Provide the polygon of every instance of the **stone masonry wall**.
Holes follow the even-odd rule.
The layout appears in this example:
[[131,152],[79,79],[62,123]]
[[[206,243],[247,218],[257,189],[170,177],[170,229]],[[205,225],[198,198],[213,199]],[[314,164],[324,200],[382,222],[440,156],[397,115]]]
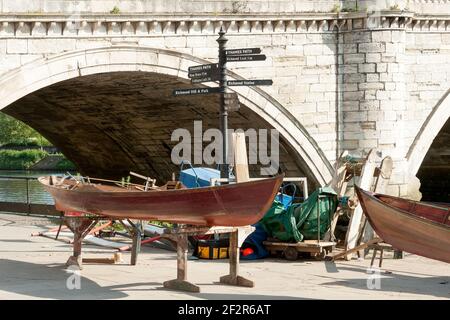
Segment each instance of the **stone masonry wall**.
[[419,13],[439,14],[450,10],[450,0],[80,0],[76,1],[70,0],[0,0],[0,13],[109,13],[115,6],[123,13],[213,13],[217,14],[224,13],[268,13],[272,14],[281,13],[307,13],[318,12],[327,13],[336,11],[338,7],[343,11],[353,11],[366,12],[392,9],[409,11]]
[[[278,101],[295,116],[319,145],[329,161],[333,162],[336,157],[335,109],[336,105],[336,33],[331,31],[325,32],[304,31],[300,33],[288,32],[256,33],[244,32],[242,24],[239,34],[230,30],[235,26],[229,25],[228,48],[260,47],[267,56],[267,61],[232,63],[228,63],[229,69],[246,78],[253,79],[273,79],[273,86],[263,87],[265,91]],[[95,36],[63,37],[49,39],[45,34],[44,28],[35,25],[30,28],[23,27],[21,36],[16,30],[16,36],[6,36],[0,39],[0,75],[36,59],[64,52],[125,44],[168,49],[217,62],[218,49],[215,35],[189,34],[170,34],[158,36],[148,36],[110,37],[107,30],[94,29],[90,31]],[[0,28],[0,33],[7,34],[8,28]],[[47,33],[51,33],[53,27],[49,25]],[[278,28],[277,23],[273,23],[272,28]],[[81,28],[79,33],[88,32]]]
[[230,70],[248,79],[273,78],[274,86],[262,88],[291,113],[315,140],[331,164],[342,150],[346,149],[353,153],[364,155],[373,147],[394,158],[394,171],[388,193],[405,196],[411,193],[408,187],[416,173],[408,172],[406,155],[426,118],[450,87],[450,20],[441,17],[419,16],[389,12],[381,18],[378,27],[368,27],[368,18],[364,14],[296,16],[282,18],[264,16],[252,21],[249,16],[236,18],[228,16],[212,19],[181,18],[158,22],[146,16],[135,18],[120,15],[117,23],[110,16],[106,22],[87,17],[80,19],[78,32],[69,33],[66,22],[47,21],[43,23],[16,20],[0,23],[0,75],[33,60],[63,52],[123,44],[168,49],[217,62],[217,31],[221,25],[226,28],[229,48],[260,47],[268,60],[254,63],[229,63]]

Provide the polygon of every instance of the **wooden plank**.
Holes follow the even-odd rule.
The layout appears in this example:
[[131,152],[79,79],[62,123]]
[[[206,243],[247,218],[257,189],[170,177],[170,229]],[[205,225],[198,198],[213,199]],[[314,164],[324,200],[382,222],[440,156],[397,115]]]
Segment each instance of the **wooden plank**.
[[115,253],[112,258],[82,258],[82,262],[85,263],[91,263],[110,264],[114,264],[121,261],[122,257],[121,253]]
[[[385,194],[392,172],[393,168],[393,161],[391,157],[387,156],[383,160],[380,166],[379,173],[376,179],[374,190],[372,190],[376,193]],[[363,231],[363,235],[362,239],[364,243],[375,237],[375,234],[371,225],[366,222],[365,227]],[[366,221],[365,216],[364,219]]]
[[170,229],[165,229],[163,236],[165,235],[182,234],[192,235],[205,234],[211,234],[228,233],[238,231],[239,229],[243,231],[247,231],[254,230],[254,227],[250,226],[236,227],[223,227],[220,226],[216,227],[190,227]]
[[[336,173],[333,178],[329,186],[336,191],[338,195],[338,199],[344,195],[346,191],[347,185],[346,179],[347,173],[347,168],[345,158],[348,154],[348,150],[344,150],[341,154],[338,160],[335,165]],[[336,240],[334,234],[338,219],[342,211],[338,208],[334,213],[330,224],[330,228],[325,234],[323,239],[326,241],[332,241]]]
[[162,284],[165,288],[178,290],[192,292],[200,292],[200,288],[196,285],[192,283],[187,280],[187,255],[188,249],[187,234],[181,234],[177,236],[177,278],[172,280],[166,281]]
[[336,243],[334,242],[329,242],[325,241],[317,242],[317,240],[311,240],[311,242],[310,243],[307,239],[305,242],[290,243],[278,242],[274,242],[264,241],[263,244],[267,246],[272,246],[277,247],[275,246],[280,246],[289,247],[287,246],[293,247],[306,248],[310,248],[327,247],[336,245]]
[[[354,210],[349,223],[346,235],[345,246],[345,250],[348,251],[356,247],[359,234],[360,234],[360,229],[363,212],[360,203]],[[371,149],[368,154],[365,163],[363,164],[359,186],[363,189],[368,190],[371,188],[373,180],[374,172],[376,164],[375,162],[377,158],[376,149]],[[346,258],[348,260],[352,259],[350,253]]]
[[231,285],[246,287],[254,287],[254,282],[239,275],[239,265],[240,249],[240,245],[243,241],[239,237],[239,231],[230,233],[229,248],[229,274],[224,276],[220,277],[220,283]]
[[235,172],[236,180],[237,183],[246,182],[250,180],[249,173],[248,162],[245,135],[243,132],[233,133],[233,141],[235,164],[234,168]]
[[382,241],[383,240],[379,238],[375,238],[373,239],[372,239],[366,243],[364,243],[353,248],[340,253],[335,255],[330,258],[333,260],[335,260],[344,257],[344,258],[356,252],[369,246]]

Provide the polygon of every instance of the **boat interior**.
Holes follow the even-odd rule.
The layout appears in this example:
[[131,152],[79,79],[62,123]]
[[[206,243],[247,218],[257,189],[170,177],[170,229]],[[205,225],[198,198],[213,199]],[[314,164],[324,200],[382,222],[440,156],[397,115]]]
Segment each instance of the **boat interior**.
[[393,197],[385,195],[376,195],[377,198],[383,202],[389,205],[407,212],[413,215],[433,221],[441,224],[450,225],[450,209],[448,206],[431,204]]

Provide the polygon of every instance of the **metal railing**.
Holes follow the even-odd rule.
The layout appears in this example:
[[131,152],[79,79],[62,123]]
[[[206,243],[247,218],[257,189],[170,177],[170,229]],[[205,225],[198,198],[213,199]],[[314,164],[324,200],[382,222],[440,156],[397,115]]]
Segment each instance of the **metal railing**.
[[55,209],[54,205],[52,204],[32,203],[31,198],[30,182],[38,179],[35,177],[28,177],[6,176],[0,176],[0,180],[12,180],[25,181],[25,192],[26,197],[25,202],[13,201],[4,201],[0,200],[0,212],[17,213],[25,214],[30,215],[42,215],[59,216],[62,214]]

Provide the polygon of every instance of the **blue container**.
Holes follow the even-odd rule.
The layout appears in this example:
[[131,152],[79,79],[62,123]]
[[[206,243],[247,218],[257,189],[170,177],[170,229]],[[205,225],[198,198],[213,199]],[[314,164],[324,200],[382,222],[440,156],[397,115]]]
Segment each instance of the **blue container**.
[[287,208],[292,204],[293,200],[293,197],[282,193],[278,193],[275,199],[276,200],[282,203],[285,209],[289,209]]
[[212,178],[220,178],[220,171],[215,169],[204,167],[193,168],[193,167],[188,169],[182,170],[180,173],[180,181],[188,188],[192,188],[205,187],[210,186],[210,182]]

